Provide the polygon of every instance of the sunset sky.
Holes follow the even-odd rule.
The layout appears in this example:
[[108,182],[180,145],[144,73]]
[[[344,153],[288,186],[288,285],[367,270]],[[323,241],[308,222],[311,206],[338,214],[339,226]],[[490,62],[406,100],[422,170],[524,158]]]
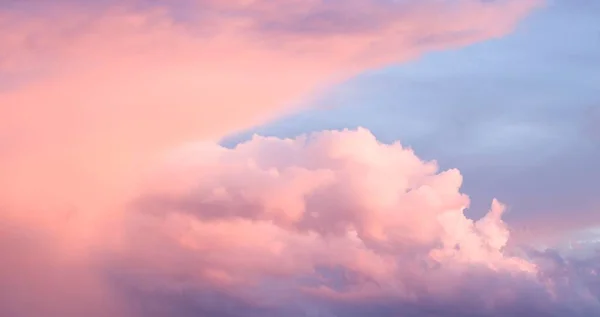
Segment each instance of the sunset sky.
[[600,316],[600,24],[600,1],[589,0],[100,0],[0,0],[0,317],[475,317],[534,316],[585,317]]

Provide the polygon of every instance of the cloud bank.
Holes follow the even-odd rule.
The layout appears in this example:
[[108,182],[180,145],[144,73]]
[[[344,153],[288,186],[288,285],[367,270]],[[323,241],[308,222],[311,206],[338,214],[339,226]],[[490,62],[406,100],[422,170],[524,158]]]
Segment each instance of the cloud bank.
[[[39,3],[2,5],[0,31],[0,119],[1,155],[0,206],[0,315],[10,317],[255,316],[478,316],[531,315],[586,316],[599,314],[598,260],[567,260],[551,252],[518,252],[505,248],[509,233],[501,218],[505,208],[495,200],[486,216],[474,222],[462,214],[470,199],[459,191],[462,181],[458,170],[439,172],[434,162],[423,162],[401,144],[381,145],[368,130],[328,131],[295,139],[257,138],[230,150],[211,142],[224,134],[258,123],[283,111],[282,105],[362,70],[410,58],[428,50],[452,47],[505,34],[534,5],[533,1],[490,1],[350,2],[344,9],[326,1],[275,2],[267,1],[181,1],[177,6],[140,2],[118,7],[103,1],[88,8],[78,1],[61,1],[51,8]],[[153,168],[157,154],[170,153],[161,167]],[[192,140],[202,141],[174,152],[168,150]]]
[[[459,190],[463,179],[457,170],[439,171],[435,162],[421,161],[411,149],[395,144],[380,144],[367,129],[321,132],[292,139],[258,137],[229,150],[211,143],[192,144],[169,154],[147,179],[124,213],[109,223],[93,223],[98,234],[85,239],[70,228],[66,217],[62,227],[44,231],[4,230],[2,280],[12,285],[0,294],[2,316],[72,316],[84,314],[95,316],[361,316],[368,314],[379,316],[591,316],[600,313],[600,284],[598,255],[581,259],[563,257],[554,251],[518,250],[505,247],[510,233],[501,218],[506,207],[494,200],[488,213],[475,222],[462,214],[470,199]],[[77,213],[70,220],[79,226]]]
[[[505,248],[510,234],[501,218],[506,207],[494,200],[488,213],[475,222],[462,214],[469,203],[468,197],[460,192],[462,177],[457,170],[439,171],[435,162],[421,161],[413,152],[397,143],[381,145],[368,130],[326,131],[291,139],[257,137],[232,149],[206,144],[194,145],[174,153],[135,203],[137,211],[127,223],[134,224],[135,232],[159,234],[162,248],[142,250],[146,242],[129,244],[123,260],[131,270],[155,271],[168,267],[168,272],[158,280],[145,276],[135,281],[150,289],[167,282],[174,292],[187,292],[201,296],[220,290],[211,307],[213,315],[248,316],[361,316],[368,313],[378,316],[527,316],[535,315],[586,316],[600,312],[597,270],[598,262],[569,262],[551,251],[530,251],[519,254]],[[244,313],[231,307],[232,302],[245,303]],[[192,303],[189,307],[206,308],[207,303]],[[137,236],[126,235],[126,240],[134,241]],[[143,223],[138,217],[149,217]]]
[[37,1],[3,3],[0,9],[0,143],[3,200],[16,204],[29,203],[33,194],[46,204],[53,199],[58,205],[71,204],[75,196],[79,205],[101,204],[98,194],[121,192],[148,159],[177,144],[200,139],[214,139],[276,117],[313,92],[366,69],[405,60],[430,50],[454,47],[502,35],[536,5],[537,1],[508,1],[484,3],[479,1],[448,3],[438,1],[400,2],[378,1],[351,1],[342,5],[327,1],[130,1],[117,4],[110,1],[89,2],[61,0],[50,3]]

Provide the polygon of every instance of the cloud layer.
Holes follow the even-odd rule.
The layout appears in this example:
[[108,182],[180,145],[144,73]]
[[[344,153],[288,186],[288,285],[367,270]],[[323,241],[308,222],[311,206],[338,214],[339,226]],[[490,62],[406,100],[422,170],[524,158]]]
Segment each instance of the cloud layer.
[[151,316],[359,316],[368,313],[380,316],[487,316],[553,314],[560,316],[587,316],[599,313],[598,259],[568,260],[551,251],[511,254],[505,248],[509,233],[501,218],[505,208],[495,200],[487,216],[474,222],[462,214],[470,199],[459,191],[462,180],[458,170],[438,171],[435,162],[423,162],[401,144],[381,145],[368,130],[327,131],[294,139],[256,138],[231,150],[209,143],[195,144],[172,153],[146,182],[136,200],[114,221],[86,227],[95,233],[85,236],[78,229],[85,223],[79,213],[53,220],[51,227],[38,224],[32,232],[30,223],[2,222],[2,282],[6,286],[0,294],[0,310],[3,316]]
[[[45,232],[46,238],[40,237],[41,231],[6,230],[2,250],[4,256],[2,280],[15,286],[0,294],[2,316],[33,316],[43,312],[48,316],[73,316],[81,314],[96,316],[287,316],[452,316],[590,316],[600,313],[597,255],[583,260],[564,258],[552,251],[519,251],[505,248],[510,233],[501,218],[505,207],[494,200],[487,215],[474,222],[462,214],[470,199],[459,191],[463,179],[457,170],[439,171],[435,162],[421,161],[412,151],[397,144],[380,144],[367,129],[350,131],[326,131],[292,139],[255,137],[231,150],[210,143],[192,144],[172,153],[152,173],[125,212],[109,223],[94,223],[97,234],[84,239],[66,224]],[[79,226],[77,213],[70,220]],[[42,273],[35,263],[44,263]]]
[[[212,316],[460,316],[549,315],[582,317],[599,313],[598,262],[567,260],[550,252],[519,252],[505,248],[510,233],[502,220],[504,205],[494,200],[486,216],[474,222],[462,214],[470,199],[459,191],[463,179],[457,169],[439,172],[435,162],[424,162],[399,144],[381,145],[368,130],[327,131],[294,139],[257,138],[229,150],[213,143],[218,137],[280,114],[287,103],[362,70],[411,58],[425,51],[462,45],[505,34],[536,3],[509,0],[491,2],[469,1],[372,2],[352,1],[344,9],[326,1],[297,1],[284,4],[268,1],[183,1],[174,6],[136,2],[118,7],[103,1],[88,8],[78,1],[61,1],[54,7],[18,5],[1,7],[0,28],[0,55],[0,171],[4,177],[0,180],[0,315],[9,317],[66,316],[121,317]],[[200,142],[171,152],[180,145],[195,140]],[[156,157],[167,153],[167,157],[156,167]]]
[[321,99],[314,102],[316,106],[227,138],[223,143],[231,145],[248,138],[254,133],[270,136],[287,137],[312,131],[364,126],[385,142],[400,140],[414,149],[422,158],[438,160],[443,168],[457,167],[465,178],[464,189],[472,199],[472,207],[466,214],[478,217],[494,196],[510,206],[511,211],[505,218],[514,230],[511,239],[525,239],[537,243],[564,239],[567,232],[600,227],[600,204],[598,200],[600,169],[594,168],[600,158],[600,131],[594,130],[600,117],[600,100],[595,83],[600,81],[600,47],[597,40],[599,31],[596,18],[600,13],[600,7],[588,1],[555,1],[526,19],[515,32],[499,40],[480,43],[461,49],[433,53],[411,62],[370,72],[338,86]]
[[31,195],[65,204],[76,196],[84,206],[97,196],[121,187],[149,157],[180,143],[200,139],[217,139],[224,135],[274,118],[311,93],[365,69],[405,60],[428,50],[458,46],[503,35],[538,1],[507,1],[497,2],[463,1],[453,4],[436,1],[422,1],[418,3],[377,1],[353,1],[346,7],[326,1],[229,1],[225,4],[220,1],[132,1],[116,5],[108,0],[95,3],[63,0],[50,4],[38,1],[6,3],[0,9],[0,148],[3,199],[18,203],[31,200]]

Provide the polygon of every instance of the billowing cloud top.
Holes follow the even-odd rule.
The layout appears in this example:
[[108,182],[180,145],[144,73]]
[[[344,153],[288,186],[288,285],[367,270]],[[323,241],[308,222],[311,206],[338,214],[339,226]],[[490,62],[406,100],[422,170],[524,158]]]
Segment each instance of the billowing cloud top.
[[75,316],[79,315],[104,316],[360,316],[371,314],[378,316],[526,316],[545,315],[586,317],[600,313],[597,257],[587,261],[564,259],[550,251],[509,254],[505,247],[510,234],[501,218],[505,207],[495,200],[486,216],[475,222],[462,214],[470,199],[459,191],[462,179],[458,170],[438,171],[435,162],[422,162],[412,151],[397,144],[380,144],[367,129],[351,131],[328,131],[291,139],[257,137],[230,150],[210,143],[194,144],[171,153],[147,181],[127,211],[107,222],[94,223],[95,234],[82,235],[73,227],[82,225],[77,214],[60,226],[26,234],[15,223],[12,230],[3,230],[4,239],[19,245],[7,243],[0,245],[4,258],[0,278],[7,283],[0,297],[3,316]]
[[569,261],[549,252],[510,253],[505,249],[509,233],[501,218],[505,207],[495,200],[487,216],[475,222],[462,214],[470,200],[459,191],[462,180],[458,170],[439,172],[434,162],[424,162],[399,144],[381,145],[368,130],[324,132],[294,139],[256,138],[231,150],[214,145],[218,137],[277,115],[285,106],[312,91],[367,69],[413,57],[428,50],[462,45],[504,34],[536,1],[351,1],[341,4],[329,1],[182,1],[167,5],[167,1],[135,1],[117,5],[103,1],[92,5],[66,0],[50,4],[37,1],[2,5],[0,13],[0,203],[0,315],[9,317],[108,316],[292,316],[531,316],[535,315],[586,316],[599,314],[598,262]]

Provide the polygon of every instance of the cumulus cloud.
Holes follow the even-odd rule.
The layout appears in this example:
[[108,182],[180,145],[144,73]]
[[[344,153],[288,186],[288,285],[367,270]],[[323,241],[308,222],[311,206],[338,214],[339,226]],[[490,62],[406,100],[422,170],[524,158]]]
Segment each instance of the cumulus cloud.
[[398,144],[380,144],[367,129],[354,131],[326,131],[291,139],[257,137],[230,150],[212,144],[196,144],[173,153],[147,183],[123,223],[123,242],[110,264],[121,280],[124,272],[136,272],[127,276],[127,285],[145,296],[174,296],[188,299],[178,303],[191,311],[202,312],[208,316],[361,316],[368,313],[380,316],[528,316],[532,315],[587,316],[600,312],[596,260],[572,261],[550,251],[528,251],[520,256],[505,247],[510,233],[501,218],[506,207],[494,200],[487,215],[476,221],[466,218],[463,212],[470,202],[460,191],[462,179],[458,170],[439,171],[435,162],[422,161],[409,149]]
[[231,150],[209,142],[194,143],[171,152],[150,172],[130,204],[122,208],[117,217],[85,227],[96,234],[86,236],[76,229],[83,225],[79,215],[63,216],[61,225],[43,226],[41,219],[33,232],[30,223],[2,227],[2,279],[10,287],[0,293],[0,313],[7,316],[74,316],[83,314],[93,316],[362,316],[369,313],[379,316],[530,316],[535,315],[588,316],[600,313],[597,256],[583,260],[566,258],[552,251],[514,250],[506,246],[510,234],[502,218],[506,207],[494,200],[487,215],[477,221],[466,218],[463,212],[470,200],[460,190],[462,178],[458,170],[439,171],[435,161],[421,161],[412,150],[398,143],[382,144],[366,129],[321,132],[290,139],[257,136]]

